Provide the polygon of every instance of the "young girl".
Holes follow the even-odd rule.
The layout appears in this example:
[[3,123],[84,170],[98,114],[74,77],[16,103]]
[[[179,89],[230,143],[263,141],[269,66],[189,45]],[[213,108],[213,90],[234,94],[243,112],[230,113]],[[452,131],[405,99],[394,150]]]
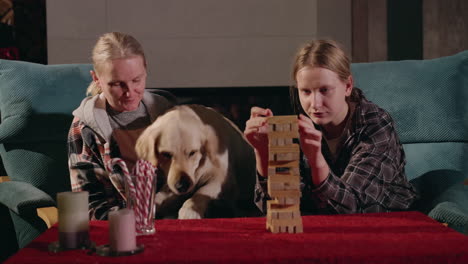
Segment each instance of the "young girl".
[[[405,158],[392,118],[387,112],[366,99],[359,88],[353,87],[353,80],[350,70],[350,61],[344,52],[335,42],[327,40],[317,40],[304,46],[298,53],[295,60],[293,71],[294,84],[290,89],[291,100],[298,117],[301,153],[300,169],[301,175],[301,212],[306,213],[343,213],[380,212],[409,209],[417,197],[415,190],[408,181],[404,172]],[[257,163],[258,181],[256,191],[256,202],[260,209],[264,211],[267,197],[266,182],[268,159],[267,117],[273,116],[272,110],[253,107],[244,132],[245,136],[255,149]]]

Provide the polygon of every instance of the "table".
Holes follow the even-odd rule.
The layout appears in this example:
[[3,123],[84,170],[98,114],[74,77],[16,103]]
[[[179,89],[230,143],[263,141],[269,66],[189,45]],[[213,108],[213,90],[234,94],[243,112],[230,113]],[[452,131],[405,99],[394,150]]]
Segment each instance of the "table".
[[[393,213],[377,213],[363,214],[303,216],[304,234],[272,234],[265,230],[266,218],[245,218],[186,220],[155,220],[156,232],[154,236],[138,237],[137,242],[145,245],[145,250],[137,255],[121,257],[104,257],[85,250],[76,250],[54,253],[48,252],[48,244],[58,239],[57,225],[53,226],[27,246],[8,259],[5,263],[181,263],[328,263],[468,263],[468,237],[445,226],[418,212],[397,212]],[[108,223],[104,221],[90,221],[90,238],[99,245],[108,243]]]

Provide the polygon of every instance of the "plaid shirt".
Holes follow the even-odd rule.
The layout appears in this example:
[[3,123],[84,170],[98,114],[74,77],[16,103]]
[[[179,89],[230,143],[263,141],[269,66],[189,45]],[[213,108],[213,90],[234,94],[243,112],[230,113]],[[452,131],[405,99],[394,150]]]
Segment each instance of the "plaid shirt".
[[[107,172],[105,164],[110,160],[119,156],[119,147],[115,144],[110,144],[101,137],[77,117],[75,117],[72,123],[68,138],[69,163],[72,191],[89,191],[89,210],[90,218],[102,220],[107,219],[108,212],[114,207],[119,208],[124,207],[123,190],[123,185],[120,181],[120,176],[118,172]],[[113,184],[110,178],[115,179]]]
[[[68,138],[68,158],[72,191],[89,191],[89,214],[91,219],[106,220],[108,215],[108,212],[114,208],[121,208],[125,207],[124,195],[124,185],[122,181],[122,173],[118,167],[111,171],[107,171],[106,165],[112,158],[121,158],[119,147],[111,136],[104,131],[107,126],[110,131],[110,125],[108,117],[105,111],[105,101],[98,99],[94,99],[86,98],[81,105],[74,113],[75,116],[70,128]],[[145,93],[143,101],[150,115],[151,122],[153,121],[161,114],[174,105],[162,96]],[[101,109],[101,115],[95,113],[96,109]]]
[[[327,213],[351,213],[382,212],[404,210],[410,209],[417,196],[416,190],[408,181],[405,174],[404,167],[406,162],[404,152],[395,129],[394,123],[389,113],[362,97],[356,106],[345,138],[334,161],[324,138],[322,142],[322,152],[330,168],[330,172],[326,180],[318,186],[313,186],[309,167],[305,156],[301,155],[300,167],[301,175],[301,211],[306,214]],[[265,212],[265,202],[268,198],[266,186],[266,179],[259,175],[255,192],[255,201],[258,207]]]

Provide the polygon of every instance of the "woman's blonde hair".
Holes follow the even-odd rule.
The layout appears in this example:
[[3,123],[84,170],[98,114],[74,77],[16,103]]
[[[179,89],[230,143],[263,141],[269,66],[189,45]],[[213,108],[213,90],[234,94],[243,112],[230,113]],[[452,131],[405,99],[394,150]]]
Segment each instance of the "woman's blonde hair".
[[[303,113],[303,112],[299,99],[296,76],[299,70],[305,67],[319,67],[327,69],[336,73],[341,81],[347,81],[351,74],[350,65],[350,60],[338,43],[332,40],[315,40],[303,46],[297,53],[294,62],[292,74],[293,85],[290,88],[290,93],[293,109],[298,113]],[[360,96],[358,89],[353,89],[350,100],[353,101]]]
[[[143,49],[141,45],[135,38],[130,35],[118,32],[104,33],[97,41],[93,49],[92,54],[92,58],[94,70],[97,74],[101,72],[104,64],[112,60],[117,59],[126,58],[134,56],[141,56],[143,60],[145,68],[146,68],[146,60]],[[102,92],[99,86],[93,81],[92,81],[87,89],[86,94],[92,96],[98,94]]]

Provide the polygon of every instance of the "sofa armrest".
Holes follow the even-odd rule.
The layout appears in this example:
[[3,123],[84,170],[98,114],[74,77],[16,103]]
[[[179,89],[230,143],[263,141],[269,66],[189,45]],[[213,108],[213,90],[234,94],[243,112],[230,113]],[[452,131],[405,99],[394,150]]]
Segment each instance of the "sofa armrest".
[[465,204],[468,204],[468,186],[459,184],[460,185],[454,185],[436,197],[433,202],[434,206],[432,210],[427,215],[440,222],[447,223],[449,227],[451,227],[458,231],[463,233],[468,234],[468,209]]
[[56,206],[55,202],[49,195],[30,184],[29,183],[13,181],[9,181],[0,183],[0,202],[6,206],[15,213],[19,215],[35,213],[37,208],[45,207]]

